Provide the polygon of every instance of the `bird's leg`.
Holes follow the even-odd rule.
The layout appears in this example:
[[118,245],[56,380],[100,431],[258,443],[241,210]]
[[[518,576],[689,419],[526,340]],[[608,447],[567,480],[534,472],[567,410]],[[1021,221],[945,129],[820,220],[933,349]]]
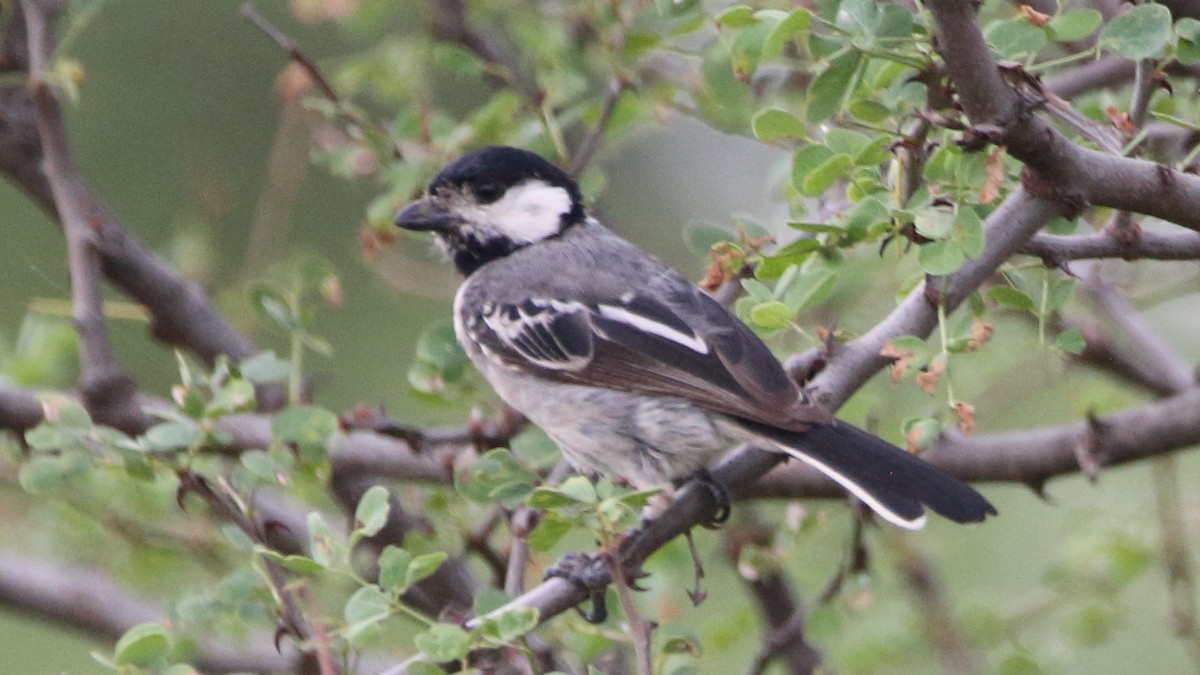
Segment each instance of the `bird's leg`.
[[718,482],[706,468],[702,468],[695,472],[693,478],[709,492],[716,505],[715,511],[707,527],[713,528],[727,521],[731,513],[731,505],[728,493],[725,487]]
[[558,577],[566,580],[587,593],[591,601],[591,609],[586,612],[578,607],[574,608],[584,620],[592,624],[605,623],[608,615],[605,598],[608,582],[601,568],[593,564],[594,560],[591,556],[578,552],[567,552],[555,564],[548,568],[544,576],[546,579]]

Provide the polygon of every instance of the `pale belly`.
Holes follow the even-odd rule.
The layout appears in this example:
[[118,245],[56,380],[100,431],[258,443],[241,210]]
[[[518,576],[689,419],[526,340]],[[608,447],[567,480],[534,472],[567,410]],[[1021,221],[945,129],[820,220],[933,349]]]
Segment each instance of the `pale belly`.
[[579,471],[591,471],[625,479],[641,490],[661,486],[675,479],[686,478],[715,461],[730,448],[732,440],[720,432],[709,413],[687,402],[650,398],[633,394],[537,380],[506,371],[498,377],[488,378],[500,397],[540,427],[558,444],[567,460]]

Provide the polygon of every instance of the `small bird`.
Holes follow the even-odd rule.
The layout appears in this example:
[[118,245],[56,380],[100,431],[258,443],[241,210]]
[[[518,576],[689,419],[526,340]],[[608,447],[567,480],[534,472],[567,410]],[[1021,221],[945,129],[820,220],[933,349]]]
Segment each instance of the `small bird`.
[[456,337],[475,366],[505,402],[543,429],[575,468],[623,478],[640,490],[666,486],[678,480],[697,476],[716,492],[718,504],[727,509],[705,469],[739,442],[749,442],[805,462],[827,475],[889,522],[914,530],[925,525],[924,506],[956,522],[980,521],[997,511],[980,493],[941,470],[871,434],[840,421],[793,382],[763,342],[720,303],[651,256],[610,231],[585,212],[581,190],[567,174],[535,153],[509,147],[492,147],[465,155],[444,168],[429,185],[426,195],[398,212],[394,224],[410,231],[429,231],[466,279],[457,292],[453,309]]

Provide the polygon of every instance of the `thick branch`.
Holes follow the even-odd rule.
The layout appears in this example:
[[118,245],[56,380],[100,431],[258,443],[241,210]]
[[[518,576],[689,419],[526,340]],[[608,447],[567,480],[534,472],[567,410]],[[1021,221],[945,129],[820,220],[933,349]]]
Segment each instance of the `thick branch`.
[[932,15],[941,53],[952,56],[943,60],[964,109],[976,129],[987,129],[995,141],[1003,143],[1010,154],[1025,163],[1035,173],[1027,183],[1041,196],[1062,200],[1077,209],[1089,204],[1101,205],[1150,215],[1200,231],[1200,177],[1182,173],[1165,166],[1087,149],[1072,143],[1056,130],[1032,114],[1032,103],[1024,99],[1004,81],[977,24],[973,4],[954,0],[931,0],[927,4]]
[[109,340],[101,284],[100,258],[96,245],[95,205],[91,201],[70,149],[61,107],[47,79],[53,47],[52,41],[53,23],[62,6],[56,0],[26,0],[24,7],[29,48],[29,70],[36,111],[35,119],[44,154],[44,170],[56,208],[61,217],[67,242],[72,301],[72,316],[79,339],[80,363],[80,389],[85,405],[96,419],[114,425],[143,416],[135,404],[136,383],[119,365]]

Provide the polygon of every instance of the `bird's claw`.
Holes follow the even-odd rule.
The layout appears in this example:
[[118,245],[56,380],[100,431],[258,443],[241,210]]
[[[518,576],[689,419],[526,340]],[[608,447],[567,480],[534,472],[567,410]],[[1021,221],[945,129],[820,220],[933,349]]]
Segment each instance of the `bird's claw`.
[[731,514],[731,504],[728,492],[724,486],[712,476],[707,469],[703,468],[694,473],[694,479],[707,490],[712,497],[716,505],[715,511],[709,522],[704,526],[710,529],[714,529],[728,520]]
[[592,556],[578,552],[567,552],[558,561],[546,570],[544,578],[562,578],[587,593],[591,601],[591,608],[585,611],[576,605],[575,609],[584,620],[592,624],[604,623],[607,619],[608,615],[605,597],[608,581],[598,566],[591,564],[595,561]]

